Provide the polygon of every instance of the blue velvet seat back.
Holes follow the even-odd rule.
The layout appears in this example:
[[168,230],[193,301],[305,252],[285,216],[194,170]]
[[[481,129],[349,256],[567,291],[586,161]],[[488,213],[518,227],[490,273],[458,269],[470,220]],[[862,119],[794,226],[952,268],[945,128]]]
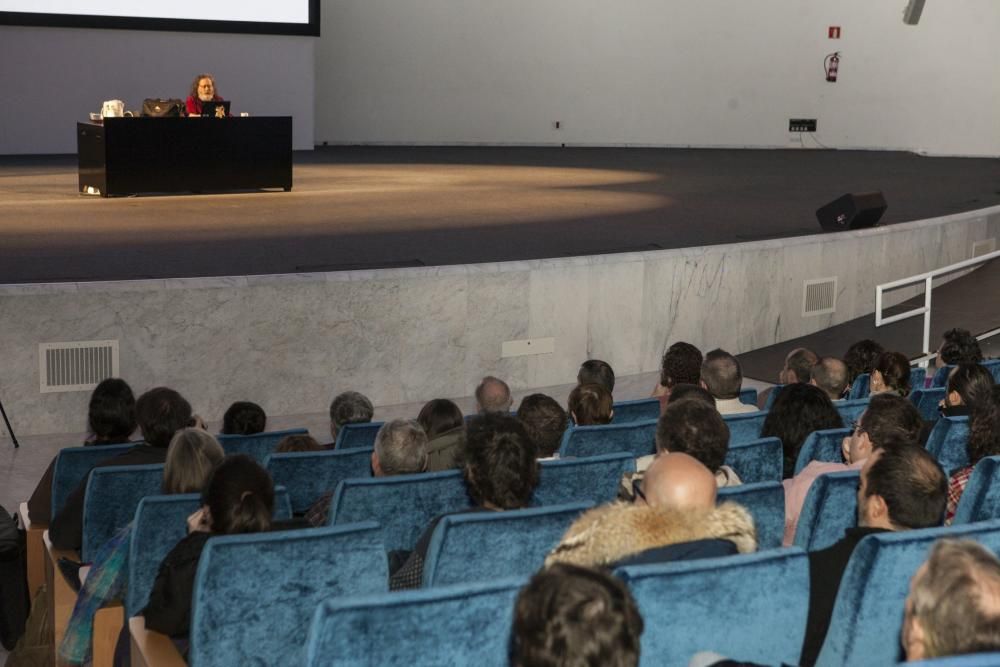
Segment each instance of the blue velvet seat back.
[[479,512],[444,517],[436,526],[429,546],[423,569],[423,586],[428,587],[464,583],[483,582],[506,577],[529,577],[543,566],[545,557],[558,543],[574,520],[593,505],[592,503],[572,503],[563,505],[496,512]]
[[995,384],[1000,383],[1000,359],[993,359],[981,362],[981,365],[989,371],[993,377]]
[[741,388],[738,397],[741,402],[748,405],[756,406],[758,398],[758,393],[756,388]]
[[328,518],[330,525],[372,520],[380,525],[386,550],[412,550],[420,536],[433,518],[446,513],[460,511],[472,506],[461,472],[456,469],[441,472],[363,479],[343,480],[335,489]]
[[870,399],[866,397],[861,399],[834,402],[834,406],[840,415],[844,425],[849,427],[854,421],[859,420],[862,413],[867,409]]
[[940,387],[941,388],[919,389],[913,389],[909,396],[910,401],[915,405],[920,413],[923,420],[931,422],[935,422],[940,416],[939,403],[945,398],[946,388]]
[[107,445],[65,448],[61,450],[57,456],[53,474],[50,516],[55,517],[62,511],[68,497],[85,478],[87,474],[96,464],[126,451],[138,443],[128,443],[117,445]]
[[912,389],[924,388],[926,380],[926,369],[921,367],[910,367],[910,385]]
[[931,388],[946,387],[948,377],[951,371],[956,366],[952,365],[946,365],[936,370],[936,371],[932,377]]
[[619,482],[623,474],[636,472],[635,460],[631,453],[620,452],[582,458],[558,459],[540,462],[539,483],[534,493],[531,505],[536,506],[545,506],[576,502],[591,502],[597,504],[611,501],[616,498]]
[[514,606],[519,591],[527,582],[526,578],[516,577],[486,583],[466,584],[324,602],[316,611],[310,628],[306,663],[307,667],[437,667],[444,665],[487,667],[508,667],[508,646]]
[[934,541],[943,537],[975,539],[994,552],[1000,552],[1000,520],[948,527],[883,533],[866,536],[856,547],[844,574],[834,608],[828,633],[816,663],[821,667],[831,667],[851,665],[886,665],[895,663],[901,657],[898,639],[911,577],[925,560]]
[[752,515],[756,529],[759,550],[776,548],[780,547],[783,539],[785,518],[784,489],[779,481],[772,481],[719,488],[717,496],[717,503],[732,501],[744,506]]
[[724,463],[735,470],[743,483],[751,483],[773,481],[781,481],[783,464],[782,442],[776,437],[768,437],[730,445]]
[[770,411],[774,404],[777,398],[781,391],[785,386],[784,384],[779,384],[772,386],[767,398],[767,400],[763,408],[764,411]]
[[810,487],[799,516],[796,529],[794,544],[808,551],[813,551],[826,548],[842,538],[846,529],[857,526],[857,493],[860,480],[860,471],[850,469],[849,471],[830,473],[818,476]]
[[270,455],[265,465],[275,484],[282,484],[288,489],[291,500],[292,510],[296,513],[304,513],[322,495],[335,489],[338,483],[344,479],[371,477],[371,449],[347,449],[331,451],[309,452],[291,452]]
[[812,461],[843,463],[842,443],[844,438],[850,436],[851,428],[841,428],[839,429],[826,429],[815,431],[809,434],[801,447],[796,461],[795,474],[799,473]]
[[729,445],[732,446],[736,444],[753,441],[759,439],[761,430],[768,413],[767,411],[758,411],[753,413],[733,414],[723,415],[723,418],[730,431]]
[[656,398],[649,398],[636,400],[616,402],[613,405],[613,424],[619,424],[630,423],[638,421],[658,420],[660,413],[660,401]]
[[692,655],[700,651],[709,651],[751,662],[766,664],[797,664],[804,635],[808,608],[809,582],[807,554],[798,549],[791,548],[752,554],[621,568],[617,573],[628,583],[644,621],[645,630],[641,638],[640,666],[687,665]]
[[575,457],[584,457],[616,452],[629,452],[635,458],[655,453],[655,438],[657,419],[630,423],[572,427],[565,431],[559,450],[560,458]]
[[950,656],[939,658],[912,662],[898,663],[907,667],[997,667],[1000,663],[1000,652],[992,652],[990,653],[983,653],[954,656]]
[[[125,603],[126,618],[137,615],[145,607],[160,564],[169,552],[187,533],[186,518],[201,506],[200,493],[160,495],[147,496],[141,500],[136,510],[130,544],[128,566],[128,585]],[[275,520],[289,519],[291,515],[287,490],[283,487],[276,487],[274,515]]]
[[1000,456],[982,458],[976,465],[961,496],[954,518],[954,523],[959,524],[996,519],[1000,519]]
[[305,647],[310,621],[318,605],[327,599],[387,591],[388,567],[378,528],[372,521],[359,524],[264,533],[218,536],[208,540],[199,562],[193,593],[189,664],[198,667],[242,665],[301,665],[304,661]]
[[334,449],[344,449],[373,448],[376,436],[384,422],[375,422],[348,424],[341,427],[338,431],[334,446]]
[[926,445],[926,450],[936,458],[947,475],[957,469],[968,465],[968,457],[967,448],[969,433],[969,417],[965,416],[958,417],[941,417],[935,424],[928,438]]
[[857,400],[869,397],[870,391],[870,373],[862,373],[855,377],[848,395],[848,400]]
[[150,464],[131,466],[111,466],[96,468],[90,473],[84,501],[81,557],[84,562],[91,562],[102,546],[133,519],[136,508],[144,496],[161,494],[164,464]]
[[263,465],[266,459],[276,448],[280,440],[289,435],[307,435],[309,430],[300,428],[247,435],[221,435],[216,436],[226,454],[246,454]]

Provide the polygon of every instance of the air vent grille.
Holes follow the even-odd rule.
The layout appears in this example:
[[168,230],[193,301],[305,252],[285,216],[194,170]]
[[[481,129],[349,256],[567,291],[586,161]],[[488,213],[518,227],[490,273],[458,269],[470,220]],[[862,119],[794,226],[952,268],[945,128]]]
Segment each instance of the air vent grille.
[[117,340],[39,343],[40,383],[40,393],[86,391],[91,390],[105,378],[119,376],[119,349]]
[[813,316],[832,313],[836,311],[837,277],[832,277],[805,281],[803,293],[803,317]]

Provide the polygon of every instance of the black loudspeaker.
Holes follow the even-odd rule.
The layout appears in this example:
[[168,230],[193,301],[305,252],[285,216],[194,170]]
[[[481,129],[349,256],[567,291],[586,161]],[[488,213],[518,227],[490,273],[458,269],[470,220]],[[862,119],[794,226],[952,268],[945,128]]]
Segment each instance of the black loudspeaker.
[[866,193],[853,193],[847,194],[818,209],[816,215],[821,227],[826,231],[837,231],[858,229],[875,226],[887,209],[886,201],[881,191]]

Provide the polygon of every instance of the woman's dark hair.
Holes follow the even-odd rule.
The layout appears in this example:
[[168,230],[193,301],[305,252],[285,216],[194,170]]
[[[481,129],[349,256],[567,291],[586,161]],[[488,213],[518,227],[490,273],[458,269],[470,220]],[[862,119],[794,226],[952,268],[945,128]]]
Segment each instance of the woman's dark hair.
[[669,403],[689,398],[701,401],[714,408],[716,404],[714,399],[707,389],[696,384],[682,383],[673,386],[670,393]]
[[773,405],[764,422],[761,432],[761,437],[777,437],[781,440],[783,449],[783,475],[786,479],[793,476],[796,461],[802,445],[807,436],[814,431],[824,429],[843,428],[843,421],[829,397],[817,387],[803,383],[793,383],[785,386],[777,396]]
[[692,344],[681,341],[673,344],[667,349],[661,360],[660,384],[664,387],[671,388],[678,384],[699,384],[703,356],[699,349]]
[[317,440],[308,434],[292,434],[284,437],[279,441],[274,453],[321,451],[323,448]]
[[116,378],[108,378],[99,383],[91,395],[88,410],[88,426],[91,444],[109,444],[127,442],[137,427],[136,414],[136,400],[130,387],[124,380]]
[[967,329],[953,328],[944,333],[939,351],[942,360],[946,364],[979,363],[983,360],[983,356],[978,341]]
[[613,404],[612,394],[602,385],[595,383],[577,385],[571,392],[568,399],[568,410],[575,419],[575,423],[579,426],[609,424],[612,418]]
[[418,423],[427,435],[428,440],[432,439],[441,434],[464,425],[463,415],[459,407],[453,401],[446,399],[432,399],[423,406],[417,418]]
[[525,426],[528,433],[538,449],[539,457],[552,457],[558,450],[563,436],[568,425],[568,415],[555,399],[545,394],[537,393],[524,397],[517,411],[517,417]]
[[908,358],[903,353],[886,351],[879,355],[872,372],[878,371],[881,375],[884,383],[890,389],[901,396],[906,397],[910,392],[910,367]]
[[988,398],[973,405],[970,416],[969,426],[970,430],[967,448],[969,464],[975,466],[983,457],[1000,455],[1000,385],[994,385]]
[[226,457],[213,471],[207,482],[202,503],[210,509],[212,532],[222,534],[251,533],[269,530],[274,507],[274,486],[271,478],[265,469],[247,455],[239,454]]
[[844,361],[848,367],[849,375],[849,384],[853,383],[857,376],[864,373],[871,373],[874,367],[875,362],[878,357],[884,350],[882,346],[874,340],[868,339],[864,339],[853,344],[849,347],[844,357]]
[[136,417],[145,442],[151,446],[164,448],[168,446],[175,432],[182,428],[193,426],[191,405],[175,390],[164,387],[157,387],[142,394],[136,402]]
[[956,366],[949,374],[947,384],[947,393],[956,392],[960,395],[963,404],[971,410],[979,403],[991,400],[994,383],[993,376],[986,368],[979,364],[969,363],[964,363]]
[[486,414],[472,419],[468,422],[466,439],[461,457],[461,463],[469,495],[478,506],[484,506],[488,503],[502,509],[513,509],[527,507],[538,482],[539,469],[537,461],[537,451],[524,426],[516,417],[498,414]]
[[222,433],[228,435],[250,435],[263,432],[266,427],[266,415],[262,407],[255,403],[246,401],[236,401],[224,412]]

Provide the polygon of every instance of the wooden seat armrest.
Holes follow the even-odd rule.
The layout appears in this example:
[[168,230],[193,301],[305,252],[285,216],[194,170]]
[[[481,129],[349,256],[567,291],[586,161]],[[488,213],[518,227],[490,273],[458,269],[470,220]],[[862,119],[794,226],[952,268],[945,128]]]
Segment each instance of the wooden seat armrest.
[[186,667],[186,663],[171,639],[167,636],[158,632],[146,629],[144,616],[136,616],[129,619],[129,628],[131,640],[131,667]]
[[45,583],[45,547],[43,539],[43,534],[48,528],[47,524],[34,523],[29,519],[27,501],[19,504],[18,512],[21,524],[26,530],[26,546],[27,550],[26,559],[29,594],[33,599],[39,588]]

